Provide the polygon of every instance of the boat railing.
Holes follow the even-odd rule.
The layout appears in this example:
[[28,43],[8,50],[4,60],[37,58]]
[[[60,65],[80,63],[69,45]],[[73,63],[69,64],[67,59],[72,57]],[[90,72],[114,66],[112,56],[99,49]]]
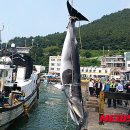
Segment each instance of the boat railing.
[[11,93],[7,93],[6,91],[2,91],[2,93],[0,93],[0,108],[10,108],[19,104],[24,101],[25,94],[23,94],[25,93],[17,90],[14,91],[9,92]]

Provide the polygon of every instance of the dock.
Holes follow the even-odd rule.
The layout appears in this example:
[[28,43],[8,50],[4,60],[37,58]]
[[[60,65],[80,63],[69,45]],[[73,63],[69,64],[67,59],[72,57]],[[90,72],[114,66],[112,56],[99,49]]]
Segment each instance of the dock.
[[[96,98],[96,96],[89,96],[89,93],[87,88],[86,85],[82,87],[82,91],[84,106],[84,110],[87,116],[85,120],[85,123],[81,130],[130,130],[130,125],[127,124],[129,123],[125,123],[109,122],[105,122],[101,124],[99,122],[99,98]],[[117,108],[113,108],[113,107],[108,108],[107,101],[107,100],[106,98],[104,105],[104,115],[118,114],[122,114],[127,115],[128,113],[128,108],[122,106],[118,106],[117,104]]]

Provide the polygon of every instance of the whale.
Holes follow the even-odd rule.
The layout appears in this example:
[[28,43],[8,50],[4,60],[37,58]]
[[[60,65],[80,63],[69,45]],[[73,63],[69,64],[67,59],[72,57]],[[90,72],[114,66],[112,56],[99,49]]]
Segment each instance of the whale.
[[62,51],[61,58],[60,77],[62,86],[62,90],[63,90],[67,99],[68,105],[68,110],[72,119],[76,124],[77,125],[79,130],[80,130],[82,123],[83,125],[84,116],[83,103],[81,90],[80,71],[79,55],[78,48],[78,44],[76,38],[76,29],[75,25],[76,21],[83,21],[81,20],[89,21],[87,18],[82,15],[82,14],[72,7],[68,0],[67,2],[67,6],[69,14],[69,22],[67,27],[67,31],[63,46]]

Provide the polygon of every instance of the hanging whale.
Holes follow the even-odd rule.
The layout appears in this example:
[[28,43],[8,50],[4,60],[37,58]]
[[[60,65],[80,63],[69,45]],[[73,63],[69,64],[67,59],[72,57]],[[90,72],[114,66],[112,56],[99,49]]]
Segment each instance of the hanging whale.
[[68,107],[70,115],[73,120],[77,125],[79,129],[80,130],[80,127],[83,122],[84,116],[82,98],[81,88],[80,79],[80,71],[79,56],[77,43],[76,36],[75,22],[78,21],[84,20],[88,21],[88,19],[86,18],[80,13],[76,10],[70,5],[69,1],[67,1],[67,6],[70,17],[69,22],[67,29],[67,32],[65,40],[63,46],[61,58],[61,63],[60,74],[61,82],[63,87],[62,88],[67,98],[68,103]]

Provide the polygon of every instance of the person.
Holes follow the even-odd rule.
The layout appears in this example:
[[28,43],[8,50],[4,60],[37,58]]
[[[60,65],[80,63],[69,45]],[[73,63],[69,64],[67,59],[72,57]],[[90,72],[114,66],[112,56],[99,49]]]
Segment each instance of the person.
[[4,102],[4,95],[3,97],[1,90],[0,93],[0,107],[3,107],[4,103],[3,100]]
[[2,92],[3,100],[4,105],[5,104],[8,104],[8,95],[6,91],[4,89]]
[[[126,90],[126,93],[130,94],[130,79],[126,84],[125,86]],[[128,104],[129,106],[129,101],[128,99],[125,103],[126,108]],[[128,113],[130,116],[130,109],[129,107]],[[128,124],[130,127],[130,122]]]
[[100,80],[98,80],[95,85],[96,91],[96,97],[98,98],[99,95],[101,90],[102,90],[102,84]]
[[[116,92],[122,93],[123,91],[123,86],[120,81],[121,80],[117,80],[117,84],[118,83],[116,87]],[[122,100],[117,100],[117,104],[122,105]]]
[[91,97],[93,95],[94,89],[94,84],[92,79],[90,79],[89,84],[89,90]]
[[[114,78],[111,80],[109,92],[115,92],[116,90],[116,83]],[[108,107],[111,107],[111,101],[113,100],[113,107],[116,108],[116,99],[110,99],[108,97]]]
[[[110,87],[110,83],[109,78],[104,85],[103,91],[105,92],[109,92]],[[105,99],[106,99],[104,96],[104,101],[105,103]]]
[[104,85],[104,87],[103,91],[105,92],[109,92],[110,87],[110,83],[109,78]]
[[[126,92],[126,93],[130,94],[130,79],[126,84],[125,86]],[[128,99],[125,103],[126,108],[128,104],[129,106]]]
[[130,79],[126,84],[125,86],[126,90],[126,93],[130,93]]

